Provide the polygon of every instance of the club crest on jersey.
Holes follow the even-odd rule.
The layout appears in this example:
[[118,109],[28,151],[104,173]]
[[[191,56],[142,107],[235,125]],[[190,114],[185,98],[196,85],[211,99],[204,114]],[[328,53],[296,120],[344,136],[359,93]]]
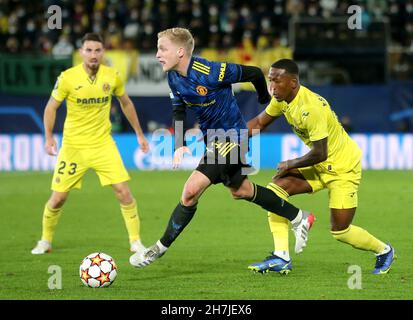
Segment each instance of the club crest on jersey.
[[111,88],[109,84],[110,83],[105,82],[102,87],[102,88],[105,93],[109,93],[110,92],[110,88]]
[[198,85],[196,88],[197,93],[202,96],[205,96],[208,92],[207,88],[204,86]]

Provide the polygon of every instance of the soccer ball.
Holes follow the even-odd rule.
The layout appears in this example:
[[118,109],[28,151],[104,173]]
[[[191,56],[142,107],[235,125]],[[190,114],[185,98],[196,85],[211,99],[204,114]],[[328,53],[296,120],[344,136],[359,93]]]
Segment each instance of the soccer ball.
[[112,257],[104,253],[100,252],[96,252],[91,254],[84,258],[80,266],[79,272],[81,281],[87,286],[93,288],[98,288],[107,287],[113,283],[117,276],[117,267],[115,262]]

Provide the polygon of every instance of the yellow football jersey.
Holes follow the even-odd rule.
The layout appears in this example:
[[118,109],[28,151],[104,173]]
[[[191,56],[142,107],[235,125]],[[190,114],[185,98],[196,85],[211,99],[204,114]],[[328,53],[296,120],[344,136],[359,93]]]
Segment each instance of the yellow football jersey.
[[284,116],[296,134],[308,147],[312,148],[312,141],[317,141],[322,139],[328,137],[328,155],[327,160],[315,165],[318,170],[326,172],[326,171],[340,173],[347,172],[357,165],[361,158],[361,151],[357,144],[353,141],[345,131],[339,122],[336,115],[331,109],[329,104],[324,98],[301,85],[296,97],[289,104],[285,101],[279,102],[273,97],[265,112],[272,117]]
[[52,94],[53,98],[60,102],[66,99],[67,113],[63,133],[63,142],[68,145],[80,148],[86,148],[101,145],[111,140],[111,131],[110,112],[112,95],[121,96],[125,93],[125,86],[118,72],[113,68],[103,65],[100,66],[95,78],[92,80],[84,69],[83,63],[62,72],[59,76]]

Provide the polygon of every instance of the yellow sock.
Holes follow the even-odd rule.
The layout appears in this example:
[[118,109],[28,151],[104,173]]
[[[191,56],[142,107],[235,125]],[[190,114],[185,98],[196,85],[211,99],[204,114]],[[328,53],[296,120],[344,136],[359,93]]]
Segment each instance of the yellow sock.
[[138,240],[140,240],[140,222],[138,214],[137,205],[135,199],[131,204],[125,205],[120,204],[121,210],[127,230],[129,237],[129,241],[132,242]]
[[[274,251],[282,251],[289,252],[289,220],[286,218],[280,216],[275,213],[268,212],[268,220],[274,243]],[[288,202],[289,195],[286,191],[274,183],[271,183],[267,185],[267,189],[268,188],[278,195],[278,196]]]
[[57,224],[62,212],[62,208],[58,208],[54,209],[49,208],[48,203],[45,206],[43,214],[42,225],[42,235],[41,239],[47,241],[51,243],[53,239],[53,237],[55,230]]
[[354,225],[350,225],[347,229],[339,231],[330,231],[335,239],[345,243],[347,243],[358,249],[375,252],[377,254],[381,253],[384,249],[386,245],[381,241],[376,238],[365,230],[359,227]]

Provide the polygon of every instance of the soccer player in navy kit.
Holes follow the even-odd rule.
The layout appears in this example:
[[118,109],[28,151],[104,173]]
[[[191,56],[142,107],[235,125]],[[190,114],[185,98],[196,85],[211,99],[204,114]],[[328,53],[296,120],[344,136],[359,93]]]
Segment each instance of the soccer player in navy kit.
[[[158,48],[156,56],[164,71],[168,73],[168,81],[171,91],[170,95],[173,107],[174,128],[178,128],[177,123],[185,120],[186,108],[194,109],[203,134],[206,147],[204,157],[185,183],[181,199],[172,214],[164,234],[154,245],[145,250],[138,251],[130,257],[130,263],[136,267],[144,267],[162,256],[190,221],[196,212],[198,200],[204,191],[212,184],[222,183],[229,188],[234,199],[244,199],[257,204],[271,212],[275,212],[291,221],[298,246],[305,247],[308,237],[308,231],[314,218],[312,214],[298,209],[282,199],[269,189],[250,182],[242,169],[246,166],[243,158],[247,150],[241,146],[242,139],[248,139],[247,127],[233,94],[231,84],[241,82],[252,82],[257,92],[259,103],[268,103],[270,99],[265,78],[261,70],[256,67],[220,62],[212,62],[199,57],[193,57],[194,40],[189,30],[182,28],[171,28],[158,33]],[[175,130],[175,150],[173,162],[175,168],[179,165],[184,154],[191,151],[183,143],[184,130]]]

